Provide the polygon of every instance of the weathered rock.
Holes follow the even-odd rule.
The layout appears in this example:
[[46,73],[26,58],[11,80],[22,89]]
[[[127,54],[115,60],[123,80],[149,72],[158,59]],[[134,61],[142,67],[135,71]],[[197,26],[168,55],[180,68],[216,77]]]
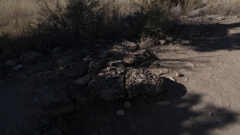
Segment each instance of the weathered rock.
[[99,74],[98,75],[95,80],[92,80],[89,84],[89,89],[96,95],[100,98],[106,101],[111,101],[123,98],[125,98],[126,94],[126,92],[124,88],[124,69],[119,68],[115,67],[108,67]]
[[181,73],[176,72],[176,76],[178,77],[182,77],[185,76]]
[[162,85],[163,87],[163,79],[161,78],[157,75],[153,74],[146,70],[138,69],[136,69],[130,68],[126,73],[125,77],[126,79],[125,87],[128,94],[129,98],[135,97],[140,93],[146,94],[149,95],[153,95],[153,96],[158,94],[163,90]]
[[97,70],[101,68],[101,67],[105,65],[107,60],[105,59],[96,59],[94,60],[93,60],[89,67],[90,69],[94,69]]
[[65,56],[64,56],[58,59],[57,59],[55,63],[59,65],[64,65],[69,63],[75,58],[72,56],[67,56],[69,55]]
[[28,51],[23,53],[22,52],[21,59],[26,63],[34,63],[38,61],[39,59],[43,57],[43,55],[37,52],[32,51]]
[[39,80],[48,79],[52,79],[57,77],[57,74],[52,71],[44,71],[42,72],[41,72],[38,74]]
[[56,48],[51,49],[51,55],[54,55],[61,52],[61,48],[59,47],[54,47]]
[[19,60],[17,59],[11,59],[13,60],[9,60],[4,62],[4,66],[8,67],[12,67],[18,64],[19,62]]
[[155,42],[153,38],[147,37],[143,38],[142,38],[140,43],[139,44],[140,48],[143,49],[144,49],[154,46]]
[[130,101],[126,101],[124,104],[124,108],[127,109],[133,108],[132,107],[132,105]]
[[17,71],[23,68],[23,64],[18,64],[20,65],[17,65],[11,68],[16,71]]
[[79,85],[84,85],[88,84],[88,83],[90,80],[90,76],[88,73],[87,75],[81,78],[78,79],[73,83]]
[[166,40],[159,40],[160,44],[162,45],[166,45]]
[[119,49],[119,51],[123,52],[127,51],[132,52],[136,51],[138,46],[136,43],[128,41],[122,41],[124,42],[116,43],[113,48]]
[[150,59],[152,55],[151,54],[151,53],[146,50],[141,50],[135,53],[133,53],[129,55],[128,56],[123,58],[123,62],[127,64],[134,64],[142,62],[144,62]]
[[108,51],[104,51],[99,57],[103,59],[107,57],[109,53]]
[[124,110],[117,110],[116,113],[118,116],[122,116],[126,114],[125,113]]
[[45,62],[39,62],[33,66],[32,70],[36,72],[44,70],[49,69],[51,68],[53,63],[51,62],[53,61],[47,61]]
[[70,78],[78,76],[83,76],[86,72],[88,68],[86,64],[82,62],[78,62],[76,63],[72,63],[61,68],[60,72],[62,73],[64,77]]
[[108,62],[109,66],[113,66],[118,65],[123,62],[121,61],[123,60],[112,60],[114,61],[110,61]]

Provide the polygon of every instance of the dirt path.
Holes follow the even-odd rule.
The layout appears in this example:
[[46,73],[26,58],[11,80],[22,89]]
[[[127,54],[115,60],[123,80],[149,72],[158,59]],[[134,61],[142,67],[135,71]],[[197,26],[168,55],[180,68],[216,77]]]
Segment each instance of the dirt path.
[[[123,104],[126,100],[121,100],[113,102],[105,102],[101,101],[76,111],[70,114],[51,121],[55,127],[61,129],[63,134],[110,135],[199,135],[238,135],[240,131],[240,106],[239,102],[240,98],[240,81],[240,18],[230,17],[217,24],[211,24],[207,27],[214,27],[215,29],[212,34],[204,39],[194,39],[192,43],[187,45],[174,45],[151,48],[156,52],[157,60],[152,63],[146,68],[152,72],[158,74],[165,72],[162,76],[171,79],[165,79],[167,91],[156,97],[146,97],[142,96],[138,98],[130,100],[133,108],[125,110],[125,115],[121,116],[116,115],[115,111],[123,109]],[[8,84],[0,84],[0,98],[1,96],[0,106],[1,110],[0,115],[0,134],[22,134],[28,132],[28,129],[35,128],[42,123],[50,123],[50,120],[36,117],[29,105],[32,98],[30,99],[32,92],[29,91],[28,84],[16,79]],[[184,77],[177,77],[175,73],[182,73]],[[50,134],[58,134],[55,131]]]

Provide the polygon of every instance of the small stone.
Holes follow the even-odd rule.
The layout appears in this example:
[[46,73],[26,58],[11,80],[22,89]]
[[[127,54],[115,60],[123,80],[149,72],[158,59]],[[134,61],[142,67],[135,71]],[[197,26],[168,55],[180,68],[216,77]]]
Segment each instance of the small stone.
[[170,80],[175,81],[177,80],[172,77],[169,77]]
[[81,78],[76,80],[74,83],[74,84],[81,85],[86,85],[90,80],[90,76],[88,73],[87,75]]
[[125,113],[124,110],[117,110],[116,113],[118,116],[122,116],[126,114]]
[[137,126],[134,124],[129,124],[129,129],[133,131],[136,130]]
[[182,77],[185,76],[181,73],[178,73],[177,71],[176,76],[178,77]]
[[18,65],[17,65],[11,68],[14,70],[17,71],[23,68],[23,66],[24,65],[20,64]]
[[91,55],[89,55],[83,59],[84,62],[88,62],[90,59]]
[[109,53],[108,51],[104,51],[99,57],[103,59],[107,57]]
[[159,40],[159,41],[161,45],[165,45],[166,44],[166,40]]
[[132,105],[130,101],[126,101],[124,104],[124,108],[127,109],[133,108],[132,107]]
[[123,61],[121,60],[113,60],[115,61],[110,61],[107,63],[111,66],[119,64]]
[[64,65],[70,62],[75,58],[71,56],[64,56],[56,60],[56,64],[60,65]]
[[18,60],[16,59],[12,59],[14,60],[9,60],[4,62],[4,65],[7,67],[12,67],[18,64]]

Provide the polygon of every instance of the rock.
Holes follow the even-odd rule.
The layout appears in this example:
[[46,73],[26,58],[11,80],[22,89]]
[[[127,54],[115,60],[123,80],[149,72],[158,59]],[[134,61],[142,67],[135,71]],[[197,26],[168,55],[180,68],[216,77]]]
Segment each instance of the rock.
[[195,65],[191,63],[187,63],[187,67],[193,68],[197,67]]
[[89,55],[82,60],[85,62],[89,62],[91,55]]
[[154,46],[155,41],[153,41],[155,40],[149,37],[144,37],[146,38],[141,38],[141,40],[139,44],[140,48],[143,49],[144,49]]
[[88,73],[87,75],[81,78],[78,79],[73,83],[79,85],[84,85],[88,84],[88,83],[90,80],[90,76]]
[[112,101],[124,98],[126,97],[126,92],[124,88],[124,69],[123,69],[116,67],[108,67],[108,68],[101,70],[101,74],[100,72],[97,77],[89,83],[89,85],[88,89],[90,89],[93,94],[97,96],[103,100],[108,101]]
[[128,41],[124,41],[122,42],[117,44],[115,47],[122,49],[126,51],[133,52],[137,50],[138,45],[136,43]]
[[173,78],[174,77],[169,77],[169,79],[175,82],[177,80]]
[[62,114],[66,114],[74,110],[74,105],[72,99],[68,97],[68,93],[67,95],[66,91],[59,89],[55,90],[51,89],[53,90],[50,90],[41,97],[41,101],[38,102],[36,106],[38,109],[47,115],[54,116],[58,116]]
[[55,63],[59,65],[64,65],[69,63],[75,58],[72,56],[67,56],[69,55],[65,56],[64,56],[58,59],[57,59]]
[[94,60],[93,60],[89,67],[91,69],[99,70],[101,67],[105,65],[107,60],[105,59],[96,59]]
[[126,114],[125,113],[124,110],[117,110],[116,113],[118,116],[122,116]]
[[17,59],[11,59],[13,60],[9,60],[4,62],[4,66],[8,67],[12,67],[18,64],[19,62],[19,60]]
[[26,63],[34,63],[38,61],[39,59],[43,57],[43,55],[37,52],[32,51],[28,51],[23,53],[22,52],[21,59]]
[[125,79],[126,77],[125,87],[129,97],[127,98],[132,98],[137,96],[137,95],[141,93],[154,96],[155,95],[159,94],[163,89],[163,79],[161,78],[157,75],[153,74],[146,70],[140,69],[135,69],[131,68],[126,72]]
[[133,131],[136,130],[137,126],[134,124],[129,124],[129,129]]
[[82,62],[78,62],[76,63],[72,63],[63,67],[60,69],[60,73],[63,74],[64,77],[70,78],[78,76],[83,76],[86,72],[88,68],[86,64]]
[[57,77],[57,74],[52,71],[42,71],[44,72],[40,72],[38,75],[39,80],[48,79],[52,79]]
[[56,48],[51,49],[51,55],[54,55],[61,52],[61,48],[59,47],[54,47]]
[[109,53],[108,51],[104,51],[99,57],[103,59],[107,57]]
[[109,61],[108,64],[110,66],[115,66],[120,64],[121,62],[122,64],[122,60],[115,60],[113,61]]
[[32,69],[33,71],[38,72],[43,70],[50,69],[51,68],[53,64],[52,61],[47,61],[45,62],[40,62],[34,65]]
[[180,73],[176,72],[176,76],[179,77],[183,77],[184,75]]
[[159,40],[160,44],[162,45],[166,45],[166,40]]
[[20,65],[17,65],[13,67],[12,66],[12,70],[18,71],[19,70],[23,68],[23,64],[18,64]]
[[141,50],[135,53],[133,53],[129,55],[128,56],[123,58],[123,62],[127,64],[131,64],[130,65],[142,62],[144,62],[150,59],[152,55],[151,54],[151,53],[145,50]]
[[132,105],[130,101],[126,101],[124,104],[124,108],[127,109],[133,108],[132,107]]

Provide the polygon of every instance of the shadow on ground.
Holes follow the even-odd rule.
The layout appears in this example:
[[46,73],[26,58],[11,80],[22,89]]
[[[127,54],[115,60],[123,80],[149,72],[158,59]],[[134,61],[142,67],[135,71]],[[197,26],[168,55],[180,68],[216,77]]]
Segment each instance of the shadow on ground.
[[[232,124],[237,123],[237,116],[236,112],[231,111],[227,108],[219,107],[209,104],[204,105],[204,108],[194,108],[199,104],[200,104],[203,96],[198,94],[189,94],[183,85],[172,81],[164,77],[166,90],[158,96],[152,97],[141,96],[135,99],[131,99],[132,105],[131,109],[124,109],[123,104],[125,100],[112,102],[108,102],[98,101],[89,106],[89,108],[83,108],[79,109],[74,113],[65,117],[60,120],[56,120],[56,124],[60,125],[65,134],[71,134],[75,135],[79,134],[86,135],[90,134],[109,135],[130,135],[134,134],[141,135],[162,135],[160,134],[175,135],[185,134],[192,135],[206,135],[211,134],[212,131],[216,129],[226,128]],[[121,116],[117,116],[115,112],[123,109],[125,110],[125,115]]]
[[[193,42],[189,44],[184,44],[188,46],[193,46],[195,51],[204,52],[209,52],[221,50],[226,50],[230,51],[235,50],[239,50],[240,48],[240,23],[223,24],[215,23],[217,24],[213,24],[199,25],[198,26],[192,25],[182,25],[178,26],[182,29],[179,30],[189,29],[191,29],[183,34],[193,34],[200,34],[204,37],[200,38],[194,38],[194,37],[191,39]],[[190,32],[193,31],[195,32]]]

